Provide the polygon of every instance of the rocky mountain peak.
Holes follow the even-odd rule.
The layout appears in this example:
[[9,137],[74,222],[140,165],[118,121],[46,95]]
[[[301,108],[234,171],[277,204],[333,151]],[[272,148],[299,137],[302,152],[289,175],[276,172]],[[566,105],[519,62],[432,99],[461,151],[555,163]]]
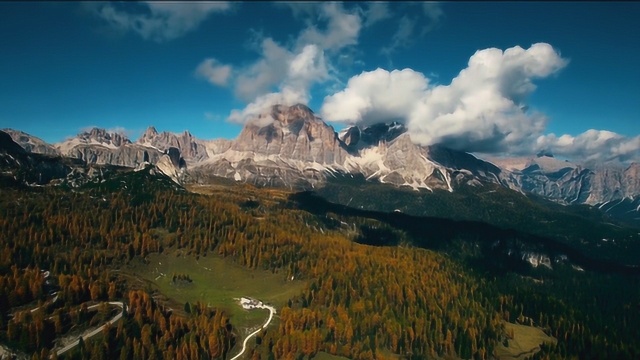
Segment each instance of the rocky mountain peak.
[[353,126],[342,131],[339,136],[342,141],[348,146],[350,150],[354,150],[372,146],[376,146],[381,142],[389,142],[394,140],[407,131],[406,127],[401,123],[395,121],[388,123],[380,123],[365,127]]
[[356,146],[359,142],[361,137],[361,132],[360,128],[356,126],[352,126],[343,130],[339,135],[339,137],[348,147],[352,148]]
[[319,121],[320,119],[314,114],[312,110],[305,105],[301,104],[297,104],[292,106],[278,104],[271,107],[271,117],[275,120],[279,121],[285,124],[288,124],[293,122],[302,120],[305,121]]
[[[346,147],[338,137],[333,128],[320,119],[306,105],[298,104],[293,106],[275,105],[267,109],[263,115],[247,123],[238,137],[233,143],[231,150],[238,156],[247,158],[257,156],[278,159],[286,159],[291,161],[324,164],[342,164],[347,156]],[[274,120],[266,123],[259,120],[270,116]]]
[[151,139],[158,135],[158,132],[154,126],[149,126],[146,130],[141,137],[139,141],[140,143],[140,140],[149,139]]
[[159,132],[153,127],[149,127],[141,137],[137,141],[138,144],[153,147],[161,151],[166,151],[172,148],[178,149],[183,157],[190,161],[200,161],[206,159],[208,156],[204,142],[197,139],[187,130],[177,134],[168,132],[167,131]]
[[90,130],[80,133],[77,137],[84,142],[89,143],[93,141],[102,144],[118,147],[122,146],[126,144],[130,144],[131,142],[125,135],[114,132],[108,132],[107,130],[95,127]]
[[273,124],[276,126],[287,127],[292,131],[297,133],[306,123],[306,126],[318,125],[329,126],[316,116],[310,108],[302,104],[298,104],[291,106],[278,104],[272,106],[262,114],[258,115],[257,120],[252,123],[256,126],[261,127],[272,125],[272,121],[261,121],[264,119],[273,119]]

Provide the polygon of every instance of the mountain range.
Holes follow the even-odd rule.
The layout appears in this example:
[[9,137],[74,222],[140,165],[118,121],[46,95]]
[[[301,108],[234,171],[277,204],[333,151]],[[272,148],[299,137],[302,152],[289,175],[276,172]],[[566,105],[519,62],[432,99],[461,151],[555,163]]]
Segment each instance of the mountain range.
[[338,133],[306,106],[300,104],[292,106],[275,105],[246,124],[236,139],[201,140],[186,131],[180,134],[158,131],[150,126],[137,141],[133,141],[121,134],[95,128],[56,144],[48,144],[38,138],[17,130],[8,129],[4,130],[25,152],[79,159],[88,164],[101,164],[137,168],[147,163],[155,164],[159,170],[178,182],[206,183],[214,177],[223,177],[260,186],[284,187],[296,190],[308,190],[321,187],[328,181],[342,177],[361,177],[370,182],[375,182],[422,191],[444,190],[452,193],[461,186],[480,187],[486,183],[496,184],[521,193],[538,195],[562,204],[585,204],[597,207],[604,211],[632,221],[640,219],[640,163],[634,162],[628,165],[600,165],[591,168],[554,158],[551,154],[543,153],[527,158],[491,158],[481,159],[471,154],[436,145],[422,146],[413,143],[403,124],[396,122],[382,123],[367,127],[349,127]]

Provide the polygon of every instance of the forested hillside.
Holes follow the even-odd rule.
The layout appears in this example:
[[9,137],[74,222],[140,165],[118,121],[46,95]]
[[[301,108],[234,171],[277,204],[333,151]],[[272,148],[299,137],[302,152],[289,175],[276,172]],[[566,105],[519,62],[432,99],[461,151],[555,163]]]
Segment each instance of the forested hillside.
[[[279,309],[276,322],[260,333],[250,347],[250,358],[294,359],[323,352],[358,359],[388,358],[397,354],[407,358],[492,358],[499,346],[508,345],[512,334],[505,330],[504,320],[537,326],[558,339],[558,345],[543,346],[536,358],[638,358],[640,351],[635,340],[640,337],[638,311],[640,304],[638,277],[592,272],[579,272],[561,264],[550,270],[533,269],[527,276],[509,271],[489,272],[479,265],[473,239],[458,238],[440,252],[411,245],[415,234],[389,226],[375,219],[337,214],[317,215],[292,207],[287,192],[237,185],[223,185],[189,192],[172,184],[166,177],[155,177],[143,171],[121,174],[97,186],[72,191],[54,187],[24,188],[0,188],[0,342],[35,359],[46,359],[54,352],[54,340],[103,323],[117,311],[105,301],[121,301],[126,304],[123,319],[59,357],[95,359],[102,358],[227,359],[238,352],[241,334],[229,313],[206,300],[177,309],[150,285],[121,270],[155,252],[173,256],[179,252],[193,258],[222,257],[254,271],[268,271],[285,279],[305,280],[305,289]],[[388,229],[387,235],[396,241],[395,246],[371,246],[356,242],[369,229]],[[101,304],[97,310],[88,310],[93,304]]]

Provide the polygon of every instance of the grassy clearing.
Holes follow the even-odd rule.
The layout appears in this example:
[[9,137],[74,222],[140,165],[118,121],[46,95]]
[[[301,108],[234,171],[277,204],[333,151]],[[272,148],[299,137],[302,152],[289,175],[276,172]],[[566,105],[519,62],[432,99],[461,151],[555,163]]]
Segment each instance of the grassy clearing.
[[277,188],[258,188],[254,186],[246,184],[241,184],[231,181],[228,183],[223,181],[218,184],[214,183],[203,185],[187,185],[186,189],[191,192],[203,195],[212,195],[226,199],[234,200],[238,202],[244,201],[248,199],[258,199],[267,205],[281,204],[286,201],[291,192],[289,191]]
[[513,333],[513,338],[508,340],[508,347],[506,347],[501,344],[496,348],[496,355],[498,359],[502,360],[523,359],[536,353],[539,349],[539,345],[546,342],[555,344],[558,340],[545,334],[541,329],[534,327],[510,323],[505,322],[505,329],[507,334]]
[[[183,306],[185,302],[194,303],[199,301],[208,305],[224,309],[231,317],[232,324],[241,329],[253,328],[263,324],[268,315],[268,311],[259,309],[248,311],[241,308],[234,299],[244,296],[252,297],[279,308],[286,304],[287,300],[300,293],[307,283],[300,281],[286,281],[283,274],[273,274],[268,271],[248,269],[214,255],[201,257],[197,260],[192,256],[183,256],[180,251],[170,254],[153,254],[148,256],[149,264],[135,263],[130,266],[129,271],[138,276],[148,281],[163,294]],[[172,279],[173,273],[187,275],[192,279],[192,283],[179,282],[174,284]]]

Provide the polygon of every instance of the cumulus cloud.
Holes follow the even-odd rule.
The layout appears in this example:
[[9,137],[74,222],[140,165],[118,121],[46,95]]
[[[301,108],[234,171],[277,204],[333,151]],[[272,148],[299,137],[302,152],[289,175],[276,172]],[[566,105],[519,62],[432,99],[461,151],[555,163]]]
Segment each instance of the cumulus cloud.
[[405,122],[414,142],[423,145],[440,143],[459,150],[485,152],[494,152],[521,146],[523,141],[534,142],[536,137],[542,133],[546,124],[546,118],[540,114],[527,111],[523,102],[534,89],[533,79],[546,77],[564,67],[567,62],[548,44],[538,43],[525,50],[518,46],[503,51],[494,48],[477,51],[470,59],[467,67],[448,85],[429,86],[428,79],[422,74],[409,69],[389,72],[381,69],[363,73],[350,79],[344,90],[325,99],[321,113],[326,120],[363,124],[370,124],[387,117]]
[[195,2],[189,3],[167,2],[148,1],[136,3],[127,3],[124,7],[112,2],[90,4],[91,9],[112,27],[121,31],[133,31],[146,40],[161,42],[176,39],[195,29],[212,14],[228,10],[231,6],[231,2]]
[[605,161],[616,159],[623,161],[640,158],[640,136],[628,137],[605,130],[589,130],[577,136],[567,135],[544,134],[547,121],[545,116],[529,109],[526,103],[527,98],[536,88],[534,81],[556,73],[567,65],[568,61],[547,43],[537,43],[526,49],[516,46],[503,51],[495,48],[480,50],[470,57],[468,64],[448,85],[431,85],[428,78],[423,74],[410,69],[388,71],[381,69],[361,73],[351,78],[344,89],[325,98],[320,112],[324,120],[365,126],[380,122],[399,121],[405,123],[413,142],[422,145],[441,144],[454,149],[489,154],[501,153],[514,154],[528,154],[546,151],[564,157],[584,160]]
[[[285,60],[286,71],[284,76],[277,91],[259,95],[242,110],[233,110],[227,120],[237,123],[244,123],[250,120],[255,119],[267,108],[274,104],[293,105],[299,103],[308,103],[310,96],[309,91],[313,83],[321,82],[328,77],[328,72],[323,50],[315,45],[307,45],[297,54],[288,53],[289,55]],[[262,121],[267,121],[270,119],[262,119]]]
[[195,75],[206,80],[210,83],[214,85],[223,86],[227,85],[232,73],[232,66],[220,64],[218,61],[212,58],[208,58],[201,62],[196,69]]
[[421,73],[409,69],[388,71],[378,68],[378,69],[355,76],[349,80],[345,89],[325,98],[321,111],[324,120],[364,125],[368,125],[391,120],[398,120],[405,122],[410,115],[414,105],[424,97],[428,89],[428,79]]
[[311,89],[314,85],[328,80],[335,71],[326,54],[337,51],[356,44],[362,21],[356,11],[348,11],[340,3],[316,3],[314,7],[289,5],[297,16],[316,16],[327,25],[321,28],[310,22],[293,42],[286,46],[280,44],[270,37],[262,38],[259,44],[259,57],[256,61],[237,71],[238,75],[233,81],[235,96],[249,104],[243,109],[234,109],[228,118],[230,122],[243,123],[254,118],[272,105],[278,104],[293,105],[297,103],[309,103]]
[[574,136],[566,134],[558,137],[554,134],[541,135],[537,138],[536,147],[564,157],[582,159],[586,161],[608,161],[613,160],[626,161],[640,158],[640,136],[632,137],[627,137],[610,131],[590,129],[581,134]]
[[408,127],[415,142],[423,144],[443,143],[453,148],[469,151],[492,152],[515,148],[533,140],[531,137],[541,133],[546,125],[546,119],[543,115],[526,111],[524,101],[529,94],[535,90],[534,79],[547,77],[564,67],[568,63],[549,44],[538,43],[525,50],[517,45],[504,51],[494,48],[478,51],[470,59],[468,65],[449,85],[437,86],[429,90],[423,99],[419,101],[408,119]]

